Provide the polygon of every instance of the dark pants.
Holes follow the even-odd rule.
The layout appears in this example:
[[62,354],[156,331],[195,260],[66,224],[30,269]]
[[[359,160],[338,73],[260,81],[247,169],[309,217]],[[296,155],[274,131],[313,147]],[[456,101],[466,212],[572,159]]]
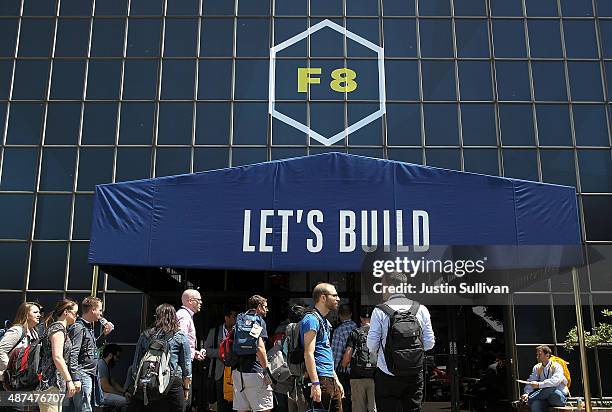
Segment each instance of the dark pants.
[[351,399],[351,395],[350,374],[348,373],[340,372],[336,372],[339,380],[342,385],[344,389],[345,396],[342,400],[343,408],[343,412],[351,412],[352,408]]
[[[330,412],[343,412],[342,405],[342,401],[340,389],[336,384],[334,378],[324,377],[319,377],[319,380],[321,388],[321,404],[314,404],[314,406],[318,406]],[[304,386],[304,394],[308,405],[311,404],[310,392],[311,390],[310,386]]]
[[375,398],[377,409],[384,412],[405,412],[420,411],[423,398],[424,378],[422,373],[416,377],[398,377],[386,374],[379,369],[377,369],[374,380],[375,382]]
[[216,393],[217,401],[217,412],[231,412],[233,411],[232,407],[232,403],[227,401],[224,399],[223,382],[223,377],[215,382]]
[[145,406],[142,400],[132,397],[132,398],[128,407],[128,412],[152,411],[167,412],[183,412],[184,408],[184,394],[182,384],[182,377],[176,376],[170,380],[170,386],[166,395],[162,399],[155,401],[149,401],[148,405]]

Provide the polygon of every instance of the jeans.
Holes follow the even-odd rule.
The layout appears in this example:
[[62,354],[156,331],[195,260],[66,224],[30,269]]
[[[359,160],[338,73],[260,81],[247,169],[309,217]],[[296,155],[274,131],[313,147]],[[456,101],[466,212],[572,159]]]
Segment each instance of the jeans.
[[565,406],[566,402],[566,398],[565,394],[561,391],[551,387],[552,388],[544,388],[537,390],[531,394],[529,398],[528,403],[532,412],[546,412],[549,406]]
[[86,373],[82,373],[80,383],[81,381],[81,390],[75,393],[75,395],[71,398],[69,410],[80,412],[92,412],[92,403],[93,381],[94,377]]

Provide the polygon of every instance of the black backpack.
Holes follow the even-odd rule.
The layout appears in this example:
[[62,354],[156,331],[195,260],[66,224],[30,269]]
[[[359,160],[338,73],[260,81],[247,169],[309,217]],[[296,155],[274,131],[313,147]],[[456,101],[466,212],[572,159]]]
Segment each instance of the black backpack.
[[[288,365],[292,375],[301,377],[306,368],[305,369],[304,351],[304,347],[301,336],[301,332],[302,320],[300,322],[292,323],[287,326],[286,333],[287,345],[288,351],[287,355],[288,361]],[[324,322],[327,323],[326,319],[322,317],[315,310],[304,312],[304,316],[307,314],[314,314],[319,324],[315,339],[319,339],[320,334],[325,327]]]
[[357,338],[354,344],[353,353],[350,366],[351,376],[353,378],[373,378],[376,370],[377,364],[376,354],[370,352],[367,346],[367,338],[370,327],[371,326],[367,325],[353,331]]
[[408,311],[399,312],[393,309],[387,304],[381,304],[376,306],[389,316],[389,323],[384,350],[385,361],[390,372],[395,376],[414,377],[418,376],[423,372],[424,356],[424,346],[422,336],[422,329],[416,315],[420,306],[418,302],[414,301]]

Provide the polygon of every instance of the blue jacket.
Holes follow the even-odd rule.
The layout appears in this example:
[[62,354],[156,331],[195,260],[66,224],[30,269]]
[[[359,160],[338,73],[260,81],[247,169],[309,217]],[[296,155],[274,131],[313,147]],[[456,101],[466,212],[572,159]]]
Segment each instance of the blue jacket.
[[[184,378],[192,376],[192,367],[190,350],[188,340],[184,333],[179,330],[169,340],[170,366],[176,375],[180,375]],[[133,373],[137,372],[141,360],[153,340],[154,335],[150,333],[151,328],[141,334],[137,343],[132,366]]]

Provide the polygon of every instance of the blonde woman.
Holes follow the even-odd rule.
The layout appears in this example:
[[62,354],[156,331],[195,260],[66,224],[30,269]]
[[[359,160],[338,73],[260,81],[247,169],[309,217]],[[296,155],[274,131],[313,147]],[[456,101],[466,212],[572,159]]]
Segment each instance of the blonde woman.
[[[47,332],[42,345],[40,364],[40,368],[42,376],[39,389],[49,395],[59,395],[64,394],[68,397],[72,397],[76,391],[75,384],[72,380],[70,371],[75,367],[69,368],[70,351],[72,346],[67,330],[77,319],[78,307],[77,303],[71,300],[65,299],[57,303],[52,313],[48,315],[45,321]],[[59,396],[45,403],[39,402],[40,412],[61,412],[62,398]]]
[[[40,304],[33,302],[24,302],[18,308],[12,327],[8,329],[0,342],[0,381],[3,378],[4,372],[7,368],[10,357],[14,351],[30,344],[31,341],[38,339],[38,334],[36,328],[40,321],[41,314],[40,312],[41,308]],[[8,390],[8,382],[4,382]]]

